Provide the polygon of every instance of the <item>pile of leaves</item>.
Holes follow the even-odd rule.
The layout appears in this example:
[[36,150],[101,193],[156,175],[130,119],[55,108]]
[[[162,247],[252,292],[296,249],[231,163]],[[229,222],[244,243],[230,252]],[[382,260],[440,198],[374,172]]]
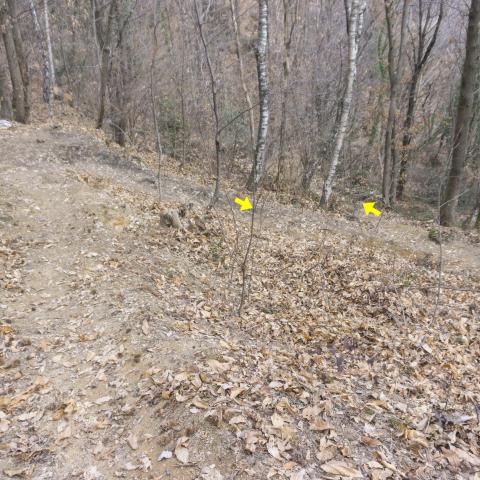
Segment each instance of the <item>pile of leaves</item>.
[[[412,254],[406,257],[367,241],[328,231],[318,232],[304,228],[300,239],[289,237],[287,225],[275,228],[258,220],[254,232],[252,255],[247,264],[248,296],[245,309],[238,315],[239,292],[243,281],[243,254],[249,238],[249,219],[231,212],[217,211],[206,214],[192,210],[192,226],[201,218],[201,228],[162,232],[162,240],[154,239],[155,215],[143,226],[142,235],[150,230],[152,241],[170,245],[209,273],[208,288],[188,294],[193,302],[176,328],[186,336],[206,332],[219,338],[219,350],[181,371],[150,371],[138,386],[144,397],[181,418],[194,418],[201,424],[229,432],[233,448],[253,462],[257,476],[264,468],[266,478],[445,478],[444,471],[463,479],[478,479],[480,470],[480,392],[478,381],[480,350],[479,335],[479,279],[473,274],[438,273],[438,264],[424,266]],[[181,276],[174,280],[176,290],[189,290]]]

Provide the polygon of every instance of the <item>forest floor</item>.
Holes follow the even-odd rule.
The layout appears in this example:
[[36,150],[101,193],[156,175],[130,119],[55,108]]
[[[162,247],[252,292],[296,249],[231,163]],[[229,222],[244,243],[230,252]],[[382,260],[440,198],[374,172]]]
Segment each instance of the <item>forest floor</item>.
[[[243,311],[237,314],[242,281],[241,264],[248,240],[251,212],[232,209],[224,198],[215,211],[205,212],[209,191],[193,178],[162,172],[162,202],[158,201],[154,173],[145,165],[124,157],[121,149],[110,149],[88,129],[24,126],[0,131],[0,477],[43,479],[280,479],[301,480],[355,478],[480,480],[480,247],[478,235],[445,230],[439,278],[439,245],[428,240],[429,225],[386,214],[379,219],[362,216],[360,201],[350,218],[278,203],[272,198],[262,198],[253,245],[253,275]],[[170,208],[185,209],[182,230],[161,225],[160,214]]]

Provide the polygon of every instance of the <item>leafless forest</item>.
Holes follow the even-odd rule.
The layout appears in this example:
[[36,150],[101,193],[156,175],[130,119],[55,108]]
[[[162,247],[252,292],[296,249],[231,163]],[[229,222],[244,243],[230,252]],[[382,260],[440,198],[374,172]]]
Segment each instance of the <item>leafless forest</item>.
[[245,0],[205,1],[11,1],[3,2],[1,13],[2,35],[0,90],[3,118],[29,122],[33,104],[43,98],[54,116],[57,102],[67,102],[121,145],[133,144],[146,148],[156,148],[163,162],[173,162],[211,174],[215,202],[225,177],[254,189],[260,184],[269,190],[307,193],[327,207],[354,190],[361,194],[376,193],[387,208],[405,202],[441,207],[441,223],[448,226],[459,222],[471,228],[478,223],[480,191],[478,149],[480,135],[478,108],[478,2],[442,0],[379,1],[279,0],[260,2]]
[[480,0],[0,0],[0,478],[43,480],[283,480],[480,480]]

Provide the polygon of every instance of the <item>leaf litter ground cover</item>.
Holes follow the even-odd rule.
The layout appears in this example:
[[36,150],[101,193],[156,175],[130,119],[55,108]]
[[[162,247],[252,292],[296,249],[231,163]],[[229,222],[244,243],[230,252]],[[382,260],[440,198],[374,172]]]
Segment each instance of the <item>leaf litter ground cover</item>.
[[[0,430],[3,474],[8,478],[265,478],[478,479],[480,470],[479,423],[479,280],[476,272],[443,271],[439,298],[437,262],[422,266],[421,256],[399,254],[394,248],[344,232],[321,229],[314,225],[290,225],[295,212],[260,222],[255,234],[247,302],[240,316],[237,312],[241,282],[241,265],[249,229],[249,215],[221,208],[207,213],[197,204],[186,212],[181,230],[160,226],[159,215],[169,209],[180,209],[178,184],[166,185],[166,200],[161,203],[128,179],[130,173],[101,168],[91,147],[92,160],[78,165],[62,164],[66,149],[34,142],[38,132],[30,132],[35,149],[29,161],[25,146],[9,146],[24,163],[7,166],[3,202],[9,227],[1,229],[0,259],[2,270]],[[38,154],[43,156],[42,168],[30,168]]]

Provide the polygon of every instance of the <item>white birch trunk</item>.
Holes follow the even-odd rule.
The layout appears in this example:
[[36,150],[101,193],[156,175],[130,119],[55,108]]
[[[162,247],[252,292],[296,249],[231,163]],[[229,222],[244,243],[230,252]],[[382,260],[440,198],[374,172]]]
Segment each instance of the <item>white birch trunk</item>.
[[48,54],[49,65],[50,81],[50,100],[53,96],[53,89],[56,83],[55,72],[51,39],[49,21],[48,5],[48,1],[44,0],[44,9],[45,31],[45,36]]
[[333,183],[340,158],[340,154],[342,149],[348,125],[353,95],[353,88],[357,73],[357,61],[359,41],[363,25],[363,20],[365,8],[365,2],[358,0],[351,0],[351,4],[345,3],[348,22],[347,24],[348,38],[348,64],[347,83],[342,105],[341,113],[335,137],[335,142],[328,175],[324,183],[321,200],[321,205],[328,205],[332,193]]
[[35,6],[33,0],[30,0],[30,9],[33,21],[38,43],[40,47],[43,65],[42,67],[43,79],[43,98],[45,102],[50,105],[51,98],[50,79],[50,68],[49,64],[47,47],[38,18]]
[[256,191],[262,177],[265,167],[265,150],[269,119],[268,90],[267,61],[268,33],[268,0],[259,0],[259,13],[258,40],[255,53],[256,54],[259,94],[260,114],[257,141],[254,163],[247,184],[248,190]]

